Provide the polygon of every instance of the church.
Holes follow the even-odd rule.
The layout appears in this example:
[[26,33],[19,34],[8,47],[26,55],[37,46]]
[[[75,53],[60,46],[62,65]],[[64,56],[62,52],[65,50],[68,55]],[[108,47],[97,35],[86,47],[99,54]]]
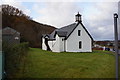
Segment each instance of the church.
[[75,15],[76,19],[75,23],[73,23],[69,25],[56,29],[50,34],[43,34],[42,39],[42,49],[45,50],[51,51],[54,52],[92,52],[92,45],[93,39],[92,37],[85,27],[82,22],[81,15],[80,13],[79,15],[79,11],[77,15]]

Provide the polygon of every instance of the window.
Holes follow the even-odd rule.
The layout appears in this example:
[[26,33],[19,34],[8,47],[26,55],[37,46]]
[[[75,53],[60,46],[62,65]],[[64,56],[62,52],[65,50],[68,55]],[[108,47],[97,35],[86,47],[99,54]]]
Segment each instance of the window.
[[18,37],[13,38],[16,40],[17,40],[20,38]]
[[80,36],[81,30],[78,30],[78,36]]
[[82,43],[83,42],[79,41],[79,49],[83,48],[82,47]]

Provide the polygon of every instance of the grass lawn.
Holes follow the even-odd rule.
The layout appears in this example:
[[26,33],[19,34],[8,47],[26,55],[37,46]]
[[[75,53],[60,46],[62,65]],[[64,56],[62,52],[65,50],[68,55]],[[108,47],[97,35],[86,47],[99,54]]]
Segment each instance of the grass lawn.
[[24,69],[24,75],[22,72],[21,77],[24,78],[114,78],[115,76],[115,58],[113,54],[110,54],[113,52],[103,51],[94,51],[91,53],[69,53],[65,52],[59,53],[55,53],[47,51],[44,51],[40,49],[34,48],[30,48],[30,50],[28,54],[26,63]]

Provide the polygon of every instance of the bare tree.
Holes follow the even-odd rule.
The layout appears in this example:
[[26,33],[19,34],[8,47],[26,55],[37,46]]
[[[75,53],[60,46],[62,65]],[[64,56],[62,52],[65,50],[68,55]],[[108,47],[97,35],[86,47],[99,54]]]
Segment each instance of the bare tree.
[[[24,11],[19,10],[19,9],[9,5],[2,5],[2,14],[7,15],[14,16],[12,15],[16,16],[20,16],[28,19],[31,19],[30,16],[25,15],[23,12]],[[1,7],[1,6],[0,5],[0,7]]]

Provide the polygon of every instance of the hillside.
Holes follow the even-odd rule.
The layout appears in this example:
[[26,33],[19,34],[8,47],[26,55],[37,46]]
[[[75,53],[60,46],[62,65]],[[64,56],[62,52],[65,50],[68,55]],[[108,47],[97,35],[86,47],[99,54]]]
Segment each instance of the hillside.
[[[26,16],[22,16],[7,14],[5,13],[10,11],[11,10],[7,11],[4,13],[2,11],[2,28],[8,27],[7,26],[12,28],[16,30],[21,33],[21,41],[27,41],[29,42],[31,47],[40,47],[41,49],[41,38],[42,34],[47,34],[52,32],[55,28],[55,27],[48,25],[36,22],[34,20],[26,18]],[[10,7],[12,6],[7,6]],[[1,9],[4,10],[6,9]]]

